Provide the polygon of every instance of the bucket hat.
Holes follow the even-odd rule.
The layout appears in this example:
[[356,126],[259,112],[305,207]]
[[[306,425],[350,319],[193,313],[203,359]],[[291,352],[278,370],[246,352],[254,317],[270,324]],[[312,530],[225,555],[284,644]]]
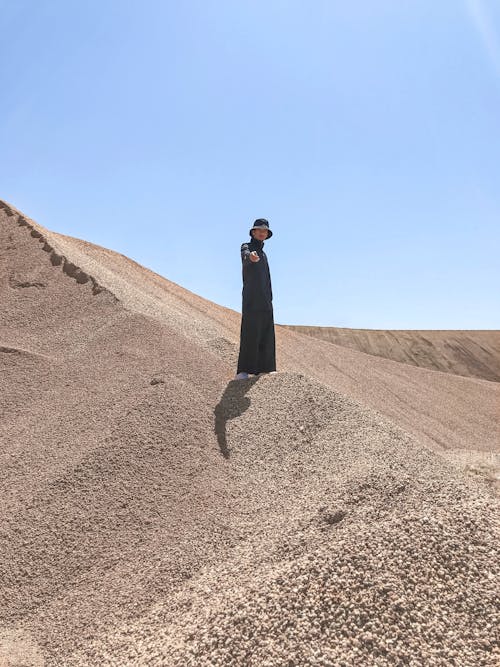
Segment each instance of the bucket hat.
[[271,237],[273,233],[269,227],[269,222],[265,219],[257,219],[254,223],[252,228],[249,231],[250,236],[252,236],[250,232],[254,229],[266,229],[268,232],[267,240]]

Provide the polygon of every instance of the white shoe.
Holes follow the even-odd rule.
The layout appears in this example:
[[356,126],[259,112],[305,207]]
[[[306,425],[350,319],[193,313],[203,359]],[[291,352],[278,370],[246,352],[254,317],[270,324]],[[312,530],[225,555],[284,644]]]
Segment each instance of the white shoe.
[[248,379],[249,375],[247,372],[239,372],[235,377],[235,379],[239,380],[244,379]]

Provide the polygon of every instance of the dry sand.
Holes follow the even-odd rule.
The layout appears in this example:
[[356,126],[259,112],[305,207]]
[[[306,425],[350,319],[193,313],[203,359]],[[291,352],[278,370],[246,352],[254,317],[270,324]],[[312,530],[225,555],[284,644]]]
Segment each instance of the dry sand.
[[500,330],[393,330],[359,329],[336,327],[285,325],[290,329],[307,335],[368,353],[413,365],[470,377],[475,377],[500,382]]
[[0,665],[225,665],[454,665],[461,667],[498,664],[498,500],[491,482],[499,446],[499,383],[416,367],[276,327],[278,374],[234,382],[241,315],[201,298],[113,251],[48,231],[6,204],[0,204],[0,484]]

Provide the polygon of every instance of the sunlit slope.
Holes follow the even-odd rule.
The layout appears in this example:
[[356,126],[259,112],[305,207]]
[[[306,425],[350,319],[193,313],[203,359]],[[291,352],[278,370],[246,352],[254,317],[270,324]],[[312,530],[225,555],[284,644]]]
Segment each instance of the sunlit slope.
[[[497,501],[485,476],[472,476],[449,464],[437,451],[468,452],[472,442],[490,456],[497,445],[498,383],[419,368],[366,354],[277,327],[279,373],[241,382],[232,380],[240,314],[216,305],[164,279],[117,253],[49,232],[5,205],[0,207],[0,489],[0,660],[32,665],[191,665],[264,664],[265,658],[288,664],[319,660],[357,665],[375,650],[391,665],[420,650],[423,659],[439,663],[440,651],[454,651],[459,665],[494,664],[492,638],[498,540],[496,531]],[[420,629],[415,648],[415,617]]]
[[[499,425],[500,388],[497,383],[419,368],[312,338],[276,325],[278,369],[301,372],[385,414],[428,445],[439,448],[489,452],[497,450],[500,438]],[[101,290],[124,309],[156,319],[204,350],[198,373],[203,376],[204,365],[214,357],[224,364],[226,381],[235,374],[239,340],[240,314],[204,299],[113,251],[76,239],[51,232],[4,204],[2,229],[31,242],[30,250],[41,264],[51,266],[55,255],[62,263],[52,268],[63,272],[66,279],[78,282],[88,276],[93,291]],[[15,335],[21,341],[27,330],[19,332],[14,325]],[[30,270],[32,275],[37,265],[33,258]],[[38,301],[42,293],[39,288],[37,294]],[[232,279],[241,280],[239,273]],[[4,337],[8,335],[8,326],[4,331]]]
[[425,368],[458,374],[467,377],[473,377],[495,381],[500,381],[500,331],[494,330],[390,330],[290,325],[285,326],[290,329],[316,338],[370,354]]

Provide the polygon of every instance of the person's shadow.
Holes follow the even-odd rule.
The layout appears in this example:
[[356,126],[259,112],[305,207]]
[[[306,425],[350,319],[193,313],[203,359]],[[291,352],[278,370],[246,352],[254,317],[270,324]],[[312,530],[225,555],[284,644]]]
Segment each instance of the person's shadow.
[[222,454],[225,458],[229,458],[230,452],[227,445],[226,428],[227,421],[243,414],[250,404],[250,399],[245,395],[258,379],[258,375],[244,380],[233,380],[229,382],[219,402],[214,409],[215,423],[215,430],[220,450]]

